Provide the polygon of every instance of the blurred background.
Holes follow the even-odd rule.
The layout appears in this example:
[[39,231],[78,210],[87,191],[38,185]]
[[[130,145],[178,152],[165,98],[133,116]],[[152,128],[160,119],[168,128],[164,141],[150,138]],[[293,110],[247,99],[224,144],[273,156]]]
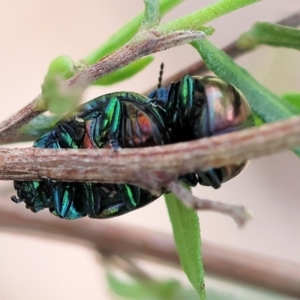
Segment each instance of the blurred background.
[[[123,25],[143,10],[143,0],[95,0],[75,1],[2,0],[0,4],[0,58],[1,102],[0,119],[4,120],[33,99],[38,93],[49,63],[55,57],[66,54],[77,62],[107,39]],[[203,240],[217,245],[265,255],[269,257],[300,263],[300,215],[299,187],[300,161],[292,152],[285,152],[274,156],[253,160],[246,170],[236,179],[223,185],[220,191],[202,187],[195,188],[195,194],[200,197],[219,200],[229,203],[246,205],[253,213],[255,219],[240,231],[229,217],[214,213],[203,212],[199,213]],[[86,245],[80,245],[61,240],[54,241],[46,238],[24,235],[6,228],[0,228],[0,299],[89,299],[111,299],[104,278],[104,271],[99,265],[98,255]],[[300,63],[299,54],[294,50],[276,49],[268,47],[261,48],[236,60],[243,66],[258,80],[276,93],[280,94],[289,91],[300,91],[299,72]],[[220,47],[225,46],[251,27],[255,21],[277,21],[300,9],[300,3],[296,0],[266,0],[237,11],[208,24],[217,30],[210,40]],[[84,93],[84,102],[104,93],[123,90],[141,93],[156,85],[161,62],[165,63],[164,78],[168,77],[199,60],[199,56],[193,48],[187,45],[156,54],[154,62],[145,70],[133,78],[111,87],[91,87]],[[122,225],[128,224],[143,228],[149,228],[171,234],[171,228],[163,197],[152,204],[142,209],[112,220],[89,220],[96,223],[109,222]],[[215,2],[207,0],[187,0],[164,17],[162,22],[168,21]],[[10,195],[14,194],[11,182],[1,182],[1,207],[10,210],[18,210],[35,218],[38,216],[26,210],[23,204],[17,205],[10,201]],[[156,266],[148,266],[154,274],[167,278],[177,275],[173,270]],[[45,211],[38,214],[50,218],[56,218]],[[213,285],[213,281],[207,280],[207,285]],[[13,146],[28,146],[32,144],[22,144]],[[185,276],[178,273],[179,277],[185,280]]]

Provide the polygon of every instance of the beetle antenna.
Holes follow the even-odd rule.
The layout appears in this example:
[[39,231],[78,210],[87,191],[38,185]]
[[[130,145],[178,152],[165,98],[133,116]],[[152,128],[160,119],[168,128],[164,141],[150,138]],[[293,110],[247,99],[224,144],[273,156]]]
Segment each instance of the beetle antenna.
[[160,68],[159,76],[158,83],[158,87],[157,85],[158,89],[161,88],[162,79],[164,66],[164,63],[161,63]]

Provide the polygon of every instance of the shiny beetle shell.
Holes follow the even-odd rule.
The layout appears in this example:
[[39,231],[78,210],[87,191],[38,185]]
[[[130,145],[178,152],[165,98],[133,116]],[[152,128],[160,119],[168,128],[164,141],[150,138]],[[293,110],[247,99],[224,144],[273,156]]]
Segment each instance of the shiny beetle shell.
[[218,78],[212,77],[205,77],[201,80],[204,87],[206,97],[205,108],[203,111],[202,117],[203,125],[207,124],[207,130],[204,126],[201,128],[202,132],[206,130],[212,136],[233,131],[236,131],[253,125],[253,119],[251,109],[244,95],[236,88]]
[[[249,127],[254,126],[254,121],[251,109],[245,97],[238,89],[218,78],[209,76],[204,78],[194,77],[195,81],[200,81],[202,86],[203,85],[206,98],[205,105],[201,117],[198,118],[194,128],[196,137],[200,138],[210,136],[216,136],[222,134],[240,130]],[[248,162],[243,162],[238,164],[236,163],[215,169],[220,175],[222,179],[221,183],[225,182],[235,177],[244,169]]]
[[[160,88],[152,92],[149,96],[155,102],[163,108],[169,119],[167,123],[171,126],[173,135],[172,140],[176,142],[183,141],[188,141],[222,134],[240,130],[254,125],[253,117],[248,103],[244,96],[238,89],[218,78],[210,76],[202,77],[185,75],[181,81],[172,83],[169,87],[164,88]],[[193,174],[184,175],[182,178],[187,184],[194,186],[198,183],[216,188],[220,187],[222,183],[227,181],[236,176],[243,170],[247,162],[237,164],[233,164],[219,168],[210,169],[205,172],[200,171]]]

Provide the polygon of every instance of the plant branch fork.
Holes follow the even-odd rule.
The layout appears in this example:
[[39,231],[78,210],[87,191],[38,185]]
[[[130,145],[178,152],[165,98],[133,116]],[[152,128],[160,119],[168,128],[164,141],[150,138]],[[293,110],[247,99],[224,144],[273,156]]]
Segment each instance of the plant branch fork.
[[209,199],[201,199],[197,197],[193,196],[193,194],[182,186],[179,182],[175,181],[171,181],[166,187],[177,196],[186,206],[195,210],[209,210],[220,213],[225,214],[233,218],[239,228],[243,227],[246,223],[248,221],[252,218],[251,214],[244,206],[234,205],[223,203],[218,201],[214,201]]

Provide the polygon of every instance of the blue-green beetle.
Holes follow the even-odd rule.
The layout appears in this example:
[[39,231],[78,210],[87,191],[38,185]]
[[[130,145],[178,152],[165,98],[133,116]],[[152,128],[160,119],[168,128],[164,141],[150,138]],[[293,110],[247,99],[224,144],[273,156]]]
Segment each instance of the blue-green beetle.
[[[121,148],[148,147],[193,140],[205,137],[215,136],[253,126],[254,122],[251,110],[245,98],[238,89],[216,77],[200,77],[185,75],[181,81],[175,82],[164,88],[160,87],[152,92],[147,97],[131,92],[119,92],[101,96],[86,103],[64,117],[56,126],[54,130],[43,136],[34,143],[33,147],[58,149],[63,148],[110,148],[117,150]],[[58,182],[48,179],[37,182],[31,182],[15,181],[14,185],[18,195],[11,198],[15,202],[26,202],[26,207],[35,212],[48,207],[52,213],[62,218],[69,219],[76,219],[87,215],[92,218],[105,218],[117,216],[139,208],[153,201],[158,198],[149,192],[128,184],[115,184],[80,182]],[[244,169],[246,162],[200,172],[189,174],[178,174],[179,179],[192,186],[200,184],[219,188],[223,182],[230,180],[237,175]]]

